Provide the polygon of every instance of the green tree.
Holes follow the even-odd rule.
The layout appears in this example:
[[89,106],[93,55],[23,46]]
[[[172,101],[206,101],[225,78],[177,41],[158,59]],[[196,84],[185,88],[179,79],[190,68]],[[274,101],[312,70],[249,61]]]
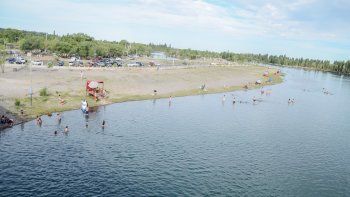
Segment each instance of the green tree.
[[22,40],[21,45],[20,43],[20,48],[25,51],[28,51],[36,49],[43,50],[45,46],[44,45],[44,39],[39,37],[29,37],[29,38]]

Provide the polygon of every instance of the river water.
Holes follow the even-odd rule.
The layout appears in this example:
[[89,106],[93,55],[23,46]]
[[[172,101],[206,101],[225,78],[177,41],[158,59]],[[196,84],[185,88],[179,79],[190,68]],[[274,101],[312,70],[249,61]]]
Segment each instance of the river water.
[[[185,196],[200,195],[215,196],[219,195],[240,196],[350,196],[350,78],[329,73],[284,68],[286,75],[284,83],[264,88],[269,91],[269,95],[261,94],[259,90],[242,91],[226,94],[226,102],[221,101],[224,94],[216,94],[173,98],[170,106],[167,99],[127,102],[100,107],[86,119],[79,110],[64,112],[62,122],[59,126],[55,117],[43,117],[43,124],[40,128],[32,121],[0,132],[0,196],[131,196]],[[61,132],[66,124],[71,131],[66,135]],[[253,96],[263,99],[254,105],[251,100]],[[232,104],[232,93],[241,103]],[[288,98],[295,98],[295,104],[288,104]],[[105,130],[100,127],[102,120],[106,120]],[[321,88],[325,88],[333,94],[324,94]],[[59,134],[55,137],[54,130],[59,130]],[[86,120],[90,126],[85,127]]]

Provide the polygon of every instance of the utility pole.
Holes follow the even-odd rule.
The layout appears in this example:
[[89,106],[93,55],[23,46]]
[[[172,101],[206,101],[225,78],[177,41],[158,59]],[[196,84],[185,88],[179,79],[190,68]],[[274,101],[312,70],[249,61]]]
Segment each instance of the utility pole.
[[29,52],[30,53],[27,53],[28,58],[29,56],[29,62],[30,76],[30,87],[29,91],[30,97],[30,104],[32,108],[32,97],[33,93],[32,86],[32,68],[31,55],[33,55]]
[[45,54],[47,51],[47,32],[46,34],[45,47]]

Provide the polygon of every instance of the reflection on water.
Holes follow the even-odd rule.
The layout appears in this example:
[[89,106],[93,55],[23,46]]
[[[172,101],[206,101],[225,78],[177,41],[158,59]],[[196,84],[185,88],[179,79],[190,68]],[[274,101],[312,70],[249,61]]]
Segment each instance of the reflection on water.
[[[0,133],[0,196],[22,196],[43,195],[66,196],[115,195],[124,196],[148,194],[160,196],[191,195],[288,196],[347,196],[350,192],[350,133],[349,108],[350,92],[350,78],[321,72],[290,69],[284,69],[287,75],[283,84],[267,87],[257,90],[226,93],[226,100],[222,101],[223,94],[202,95],[169,99],[152,100],[121,103],[96,108],[87,117],[78,110],[62,113],[62,121],[59,125],[55,114],[51,117],[44,116],[42,127],[38,127],[34,121],[19,125]],[[324,87],[334,95],[327,95],[322,92]],[[295,98],[295,104],[288,104],[288,98]],[[63,131],[66,125],[71,130],[66,135]],[[106,128],[102,128],[102,120],[106,120]],[[252,102],[253,96],[260,101]],[[236,102],[232,103],[234,95]],[[56,129],[58,134],[53,134]]]

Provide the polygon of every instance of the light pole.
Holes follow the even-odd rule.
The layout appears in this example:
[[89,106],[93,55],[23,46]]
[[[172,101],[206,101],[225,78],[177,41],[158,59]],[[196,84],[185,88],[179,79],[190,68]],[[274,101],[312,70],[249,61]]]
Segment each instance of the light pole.
[[27,53],[28,58],[29,56],[29,62],[30,76],[30,87],[29,91],[30,97],[30,104],[32,108],[32,97],[33,93],[32,86],[32,68],[31,55],[33,55],[29,52],[30,53]]

